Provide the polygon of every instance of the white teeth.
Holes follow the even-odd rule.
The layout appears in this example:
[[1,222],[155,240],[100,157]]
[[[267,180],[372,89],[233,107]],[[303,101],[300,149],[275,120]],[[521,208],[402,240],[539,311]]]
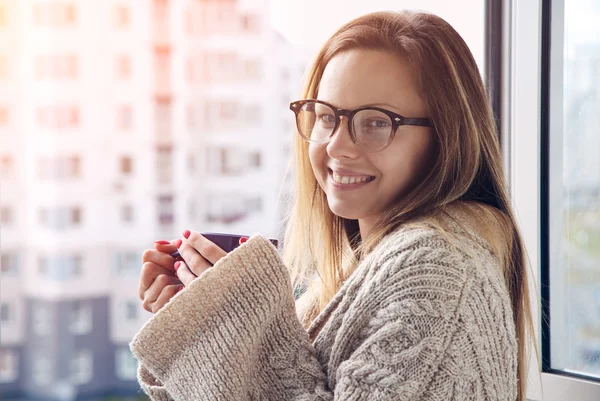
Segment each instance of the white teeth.
[[360,183],[369,181],[370,177],[353,177],[341,176],[334,172],[333,172],[332,176],[334,181],[337,183],[342,184],[349,184]]

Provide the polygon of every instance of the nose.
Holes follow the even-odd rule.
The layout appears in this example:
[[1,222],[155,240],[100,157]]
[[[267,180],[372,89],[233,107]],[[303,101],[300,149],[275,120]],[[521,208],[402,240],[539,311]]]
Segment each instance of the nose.
[[341,116],[339,125],[332,135],[331,139],[327,144],[327,152],[331,158],[356,158],[360,152],[360,148],[353,141],[349,130],[348,119],[346,116]]

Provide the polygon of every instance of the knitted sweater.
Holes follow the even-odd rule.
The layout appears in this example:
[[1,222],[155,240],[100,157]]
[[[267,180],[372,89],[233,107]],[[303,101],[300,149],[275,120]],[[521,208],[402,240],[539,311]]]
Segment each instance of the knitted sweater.
[[487,242],[470,230],[471,238],[455,226],[462,245],[455,247],[434,228],[405,228],[388,235],[357,267],[328,305],[306,330],[297,315],[289,275],[277,251],[266,238],[257,234],[226,256],[175,296],[145,324],[129,345],[138,362],[138,381],[152,400],[272,400],[277,401],[352,400],[515,400],[517,393],[517,344],[510,300],[498,262]]

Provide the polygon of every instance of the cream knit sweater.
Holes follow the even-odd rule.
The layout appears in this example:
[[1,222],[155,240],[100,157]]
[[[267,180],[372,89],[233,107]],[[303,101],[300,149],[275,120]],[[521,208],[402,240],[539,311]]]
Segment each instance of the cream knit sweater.
[[[327,307],[306,331],[298,318],[288,272],[275,248],[266,238],[257,234],[221,260],[173,298],[146,323],[129,345],[139,362],[138,379],[144,391],[154,400],[271,400],[275,401],[352,400],[515,400],[517,393],[517,345],[510,300],[497,260],[488,244],[469,229],[472,239],[454,225],[463,245],[456,248],[433,228],[404,228],[387,236],[360,264]],[[319,326],[323,326],[311,343],[311,336]]]

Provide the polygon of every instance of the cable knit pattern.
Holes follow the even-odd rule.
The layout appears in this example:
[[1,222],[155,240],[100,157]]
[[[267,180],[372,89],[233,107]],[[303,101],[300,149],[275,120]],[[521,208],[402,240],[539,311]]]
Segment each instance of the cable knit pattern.
[[272,400],[276,401],[359,400],[445,400],[515,400],[517,392],[517,347],[510,301],[497,260],[484,240],[453,225],[462,245],[455,248],[433,228],[404,228],[387,236],[370,255],[364,259],[321,315],[306,330],[297,316],[288,272],[276,250],[266,238],[257,234],[222,259],[178,294],[147,322],[129,345],[139,362],[138,378],[143,390],[154,400]]

